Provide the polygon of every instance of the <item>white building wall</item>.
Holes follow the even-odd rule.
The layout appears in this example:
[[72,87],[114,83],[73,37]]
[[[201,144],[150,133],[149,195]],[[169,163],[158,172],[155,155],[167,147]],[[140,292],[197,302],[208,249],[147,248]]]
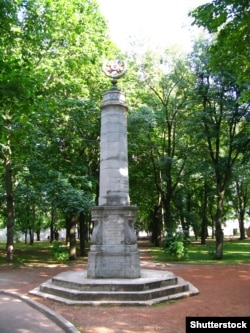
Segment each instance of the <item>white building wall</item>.
[[[40,236],[40,240],[47,240],[50,235],[50,230],[48,229],[44,231],[41,231]],[[6,228],[0,230],[0,241],[6,241],[7,239],[6,234],[7,232]],[[59,239],[65,239],[66,237],[66,231],[67,230],[63,229],[59,231]],[[18,238],[20,241],[24,241],[25,239],[25,237],[23,233],[18,233]],[[36,235],[34,235],[35,238],[34,238],[36,242]]]

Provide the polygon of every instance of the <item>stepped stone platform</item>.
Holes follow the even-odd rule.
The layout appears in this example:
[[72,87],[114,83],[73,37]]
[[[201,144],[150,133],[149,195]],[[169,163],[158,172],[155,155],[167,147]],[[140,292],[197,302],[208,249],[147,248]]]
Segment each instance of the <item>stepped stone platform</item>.
[[54,300],[60,302],[71,305],[137,305],[149,305],[182,298],[199,294],[199,290],[190,283],[168,271],[164,271],[141,269],[141,278],[129,279],[106,278],[96,279],[87,278],[87,271],[70,271],[61,273],[37,287],[29,292],[31,294]]

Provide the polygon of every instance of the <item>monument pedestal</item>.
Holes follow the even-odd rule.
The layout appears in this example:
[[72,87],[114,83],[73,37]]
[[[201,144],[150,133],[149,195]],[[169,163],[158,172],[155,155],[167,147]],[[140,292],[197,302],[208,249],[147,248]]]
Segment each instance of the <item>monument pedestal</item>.
[[92,220],[94,225],[91,240],[91,244],[88,259],[88,263],[87,278],[139,278],[141,274],[140,271],[140,265],[136,234],[134,230],[134,223],[136,216],[137,206],[98,206],[91,208],[91,212]]

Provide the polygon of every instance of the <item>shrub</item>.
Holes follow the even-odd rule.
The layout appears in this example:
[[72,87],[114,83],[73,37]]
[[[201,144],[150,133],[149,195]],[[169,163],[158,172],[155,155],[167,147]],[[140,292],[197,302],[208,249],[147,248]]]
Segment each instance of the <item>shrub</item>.
[[66,248],[67,247],[60,242],[56,241],[52,243],[54,244],[53,245],[52,247],[51,254],[52,258],[61,262],[62,262],[66,261],[69,257],[68,249]]
[[189,240],[184,233],[179,232],[173,235],[168,235],[165,240],[165,250],[172,256],[179,259],[186,259],[188,258],[188,254],[187,245],[189,244]]

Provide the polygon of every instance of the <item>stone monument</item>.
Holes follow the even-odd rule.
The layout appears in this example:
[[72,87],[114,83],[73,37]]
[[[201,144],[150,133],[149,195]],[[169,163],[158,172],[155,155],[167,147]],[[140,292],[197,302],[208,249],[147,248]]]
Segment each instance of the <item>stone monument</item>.
[[136,217],[137,206],[130,206],[129,191],[128,162],[127,137],[127,113],[128,109],[125,103],[125,94],[116,87],[117,79],[125,74],[126,70],[126,64],[122,61],[110,61],[103,64],[103,70],[106,75],[112,78],[113,86],[111,89],[104,93],[101,108],[101,127],[100,160],[99,195],[98,206],[91,208],[91,216],[93,224],[93,229],[89,254],[87,276],[90,278],[140,278],[140,265],[136,234],[134,230],[134,224]]
[[190,283],[168,271],[164,270],[140,269],[140,263],[136,237],[134,229],[137,207],[130,205],[129,192],[127,139],[127,107],[125,103],[125,95],[116,87],[117,79],[126,73],[125,63],[121,61],[111,61],[104,64],[103,69],[106,75],[112,78],[113,87],[104,93],[101,108],[101,132],[100,155],[100,174],[98,206],[91,208],[91,217],[94,225],[92,234],[91,243],[88,259],[88,269],[81,271],[69,271],[63,272],[46,281],[36,288],[29,292],[34,295],[48,298],[71,305],[75,304],[90,305],[105,305],[109,304],[120,305],[151,305],[173,299],[177,299],[198,294],[199,290]]

